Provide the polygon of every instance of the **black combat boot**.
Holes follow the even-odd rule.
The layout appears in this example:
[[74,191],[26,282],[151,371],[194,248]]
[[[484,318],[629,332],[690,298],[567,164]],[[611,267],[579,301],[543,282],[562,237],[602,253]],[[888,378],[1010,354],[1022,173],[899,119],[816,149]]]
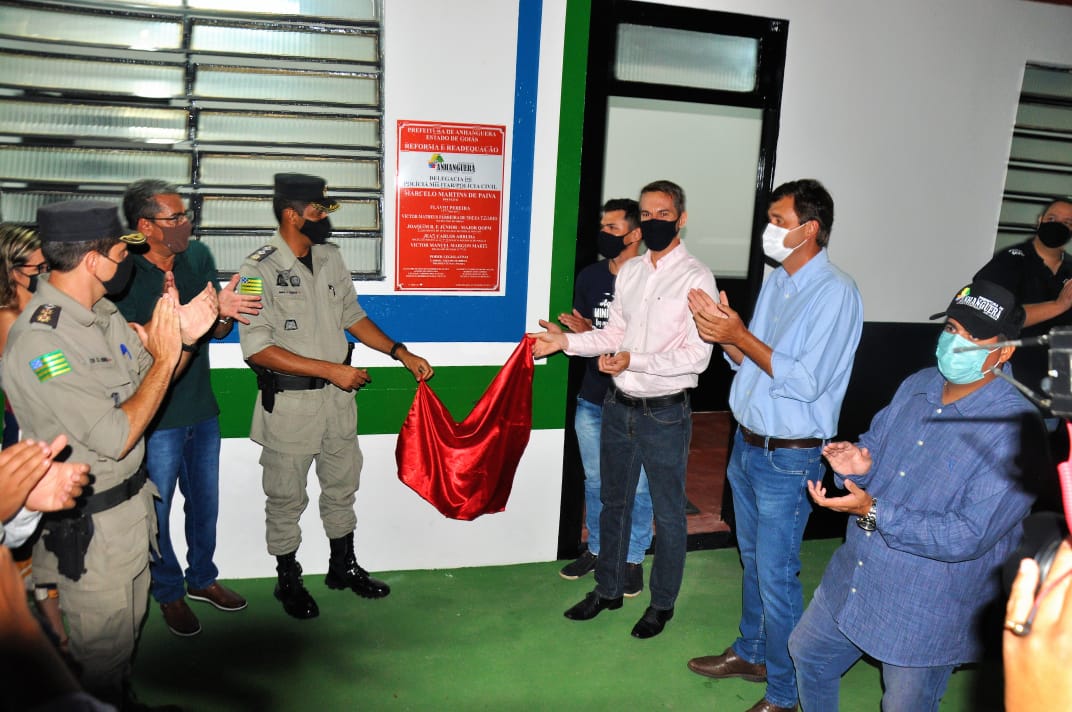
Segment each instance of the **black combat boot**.
[[330,540],[330,552],[329,569],[325,578],[326,585],[333,589],[342,589],[349,588],[361,596],[367,598],[383,598],[391,592],[389,586],[385,583],[370,577],[368,572],[357,564],[354,549],[354,534],[350,534]]
[[316,618],[319,614],[319,610],[315,601],[304,586],[301,575],[302,571],[300,564],[296,561],[295,552],[277,557],[277,566],[278,582],[274,592],[275,597],[282,603],[286,613],[293,617],[300,619]]

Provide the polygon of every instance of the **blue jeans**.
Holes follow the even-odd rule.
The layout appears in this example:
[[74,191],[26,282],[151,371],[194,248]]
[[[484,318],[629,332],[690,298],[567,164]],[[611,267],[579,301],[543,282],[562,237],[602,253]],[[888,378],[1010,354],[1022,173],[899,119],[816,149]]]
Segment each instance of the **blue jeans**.
[[801,449],[780,448],[772,451],[745,443],[738,429],[727,467],[736,518],[737,536],[743,568],[742,613],[740,623],[740,636],[732,645],[738,655],[749,662],[767,664],[767,700],[777,706],[790,707],[797,703],[795,675],[788,648],[789,636],[803,612],[802,588],[798,576],[800,569],[800,547],[804,529],[811,512],[805,482],[821,480],[823,470],[820,447]]
[[[841,678],[865,652],[858,648],[839,630],[838,625],[826,605],[821,586],[790,637],[789,647],[796,669],[799,697],[803,712],[839,712],[839,689]],[[882,663],[883,694],[881,705],[882,712],[936,712],[953,670],[955,666],[925,667],[903,667]]]
[[[600,550],[599,538],[600,534],[599,521],[602,509],[600,497],[601,487],[600,464],[600,435],[603,406],[578,397],[574,425],[585,475],[585,523],[588,530],[588,550],[597,557]],[[639,564],[643,561],[652,538],[652,507],[646,474],[642,466],[633,507],[627,563]]]
[[652,608],[668,611],[674,607],[683,576],[687,538],[685,507],[685,477],[691,433],[691,409],[687,401],[659,408],[633,407],[618,401],[612,389],[604,401],[601,428],[601,484],[600,553],[595,572],[597,594],[605,598],[617,598],[623,596],[623,578],[628,549],[628,534],[631,530],[633,509],[642,468],[647,474],[657,531],[650,584]]
[[[218,419],[214,417],[189,426],[157,430],[148,437],[146,448],[146,465],[149,477],[159,490],[161,499],[155,501],[158,529],[159,555],[153,554],[150,563],[152,596],[160,603],[169,603],[185,596],[184,581],[191,589],[203,589],[215,582],[219,572],[213,562],[216,540],[216,528],[219,505],[219,474],[220,434]],[[188,566],[184,575],[172,546],[169,527],[170,510],[177,483],[185,499],[184,508]]]

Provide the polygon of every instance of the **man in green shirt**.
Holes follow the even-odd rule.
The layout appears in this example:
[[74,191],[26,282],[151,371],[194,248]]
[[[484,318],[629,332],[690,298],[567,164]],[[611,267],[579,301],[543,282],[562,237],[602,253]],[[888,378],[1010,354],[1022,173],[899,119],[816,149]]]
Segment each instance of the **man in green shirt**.
[[[151,559],[151,593],[160,606],[171,633],[186,637],[200,634],[201,625],[184,598],[206,602],[223,611],[237,611],[246,607],[245,599],[217,582],[218,570],[213,561],[219,503],[219,459],[221,438],[218,419],[219,409],[211,385],[207,341],[228,335],[235,319],[244,320],[243,314],[255,314],[260,309],[260,297],[235,293],[236,278],[219,293],[219,309],[216,324],[193,348],[188,365],[166,397],[148,435],[146,459],[148,474],[162,495],[155,503],[159,531],[158,550]],[[177,292],[179,302],[189,301],[209,284],[216,285],[217,271],[211,252],[199,241],[191,241],[192,222],[176,186],[163,181],[150,179],[133,182],[124,194],[123,209],[129,227],[145,236],[149,250],[133,255],[134,273],[129,289],[115,302],[127,320],[145,325],[150,319],[152,306],[164,291]],[[169,520],[176,484],[185,498],[186,572],[181,568],[171,542]]]

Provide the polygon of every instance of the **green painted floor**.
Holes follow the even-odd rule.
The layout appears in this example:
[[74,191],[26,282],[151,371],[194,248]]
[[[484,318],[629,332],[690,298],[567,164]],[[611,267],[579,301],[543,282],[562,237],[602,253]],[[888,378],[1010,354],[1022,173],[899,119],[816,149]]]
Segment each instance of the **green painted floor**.
[[[746,710],[762,696],[762,685],[740,681],[715,681],[692,674],[685,666],[690,657],[721,652],[735,638],[739,609],[740,564],[735,550],[690,552],[675,617],[660,636],[644,641],[633,639],[629,631],[648,603],[648,592],[588,622],[567,621],[561,614],[595,585],[591,577],[569,582],[556,575],[563,562],[434,571],[393,572],[381,575],[394,589],[388,598],[371,602],[324,586],[322,576],[306,576],[306,584],[320,605],[320,618],[302,622],[287,617],[272,596],[273,580],[261,579],[232,582],[251,603],[244,612],[222,613],[203,603],[191,602],[205,629],[200,636],[184,640],[168,633],[157,607],[152,605],[135,662],[134,685],[142,701],[153,704],[174,703],[189,711],[379,710]],[[881,692],[877,668],[862,661],[843,678],[842,710],[877,710]],[[984,695],[992,704],[977,702],[976,684],[1001,676],[963,669],[954,675],[941,710],[1000,710],[1000,692]],[[809,596],[838,540],[805,542],[802,579]]]

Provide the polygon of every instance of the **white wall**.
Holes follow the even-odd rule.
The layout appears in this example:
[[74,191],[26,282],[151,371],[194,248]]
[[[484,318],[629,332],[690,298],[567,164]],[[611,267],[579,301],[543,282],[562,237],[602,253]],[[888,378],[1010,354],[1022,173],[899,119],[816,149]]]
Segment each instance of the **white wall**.
[[1015,0],[807,0],[686,0],[672,4],[786,19],[790,22],[775,183],[811,176],[822,180],[835,198],[836,214],[831,246],[832,259],[854,276],[862,292],[867,321],[920,321],[947,304],[952,295],[992,254],[1018,96],[1025,62],[1038,61],[1072,67],[1072,8]]

